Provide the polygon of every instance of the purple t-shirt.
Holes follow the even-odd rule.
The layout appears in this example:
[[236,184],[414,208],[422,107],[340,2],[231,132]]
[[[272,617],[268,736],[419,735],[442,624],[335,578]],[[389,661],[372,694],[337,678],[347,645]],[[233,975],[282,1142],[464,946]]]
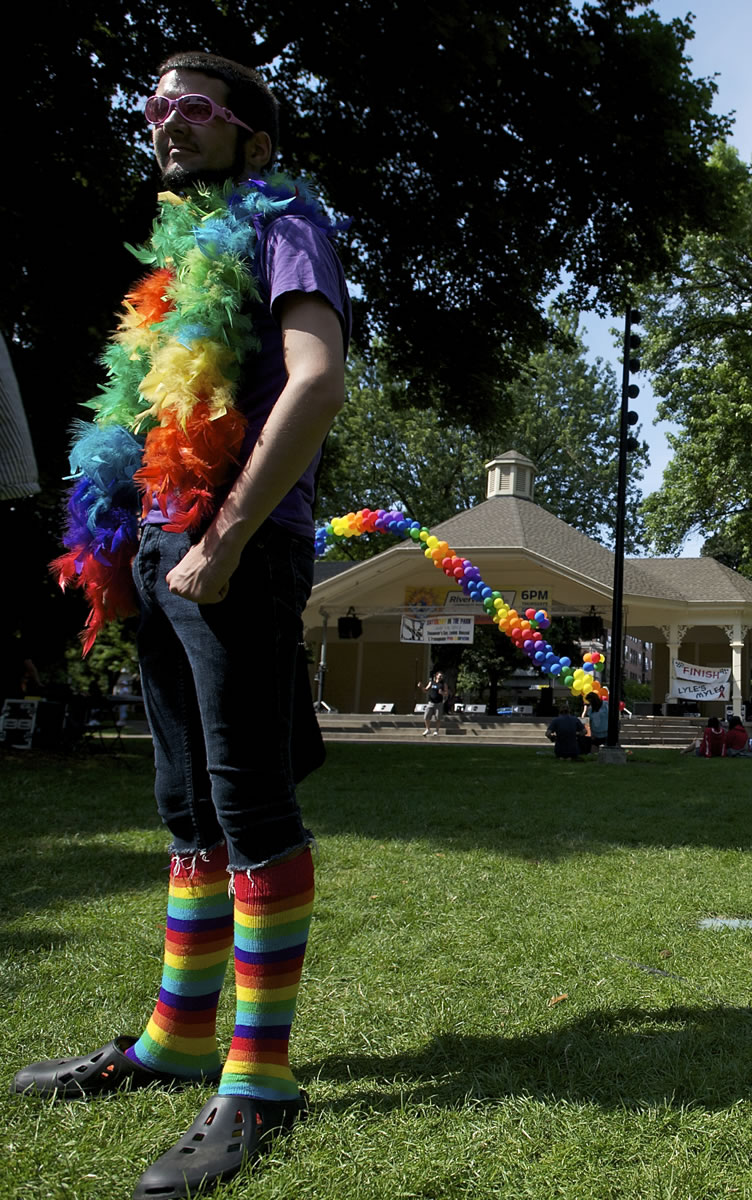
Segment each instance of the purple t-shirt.
[[[247,417],[248,427],[241,455],[241,465],[246,462],[271,411],[287,381],[279,320],[281,303],[286,295],[296,292],[320,294],[331,304],[341,321],[343,334],[343,357],[347,350],[351,326],[351,308],[342,267],[327,235],[304,216],[282,215],[264,229],[258,243],[253,267],[261,300],[250,311],[254,331],[262,343],[259,352],[249,352],[244,362],[236,395],[237,408]],[[299,535],[311,537],[314,531],[312,511],[315,475],[321,453],[319,449],[301,478],[271,514],[272,519]],[[144,522],[163,524],[167,522],[156,501]]]

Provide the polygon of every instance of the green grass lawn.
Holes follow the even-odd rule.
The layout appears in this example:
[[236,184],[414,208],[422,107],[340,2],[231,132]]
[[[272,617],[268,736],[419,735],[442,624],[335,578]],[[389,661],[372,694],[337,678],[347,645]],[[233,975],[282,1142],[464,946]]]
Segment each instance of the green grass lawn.
[[[752,930],[701,930],[699,920],[714,916],[752,918],[751,837],[752,761],[701,761],[669,751],[638,751],[626,766],[560,763],[533,749],[335,745],[325,768],[300,789],[305,816],[318,837],[317,902],[292,1048],[294,1067],[312,1099],[312,1117],[255,1169],[214,1192],[218,1200],[251,1196],[260,1200],[484,1200],[488,1198],[701,1200],[752,1195]],[[91,1050],[119,1033],[140,1033],[159,982],[166,887],[166,841],[152,808],[150,746],[133,740],[120,751],[99,746],[66,757],[13,753],[2,756],[2,1042],[6,1089],[16,1068],[36,1058]],[[4,1153],[0,1154],[0,1200],[128,1200],[139,1173],[189,1125],[211,1088],[152,1090],[66,1106],[19,1098],[3,1098]],[[229,1043],[233,1020],[231,986],[220,1009],[221,1043]]]

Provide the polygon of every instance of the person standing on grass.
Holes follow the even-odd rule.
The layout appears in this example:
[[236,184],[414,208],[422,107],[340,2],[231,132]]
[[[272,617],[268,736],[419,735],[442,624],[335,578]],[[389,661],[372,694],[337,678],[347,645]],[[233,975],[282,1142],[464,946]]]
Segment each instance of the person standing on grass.
[[[139,649],[144,701],[154,741],[158,810],[172,837],[164,968],[156,1007],[139,1037],[125,1036],[88,1055],[35,1063],[16,1074],[14,1090],[59,1099],[93,1096],[117,1087],[216,1081],[219,1087],[185,1135],[144,1173],[133,1196],[183,1197],[236,1175],[265,1132],[291,1125],[307,1105],[288,1064],[288,1044],[310,921],[314,884],[310,842],[296,799],[292,758],[302,614],[312,583],[314,478],[323,440],[344,398],[344,361],[350,329],[349,299],[329,219],[302,185],[268,172],[277,142],[277,101],[255,71],[207,53],[179,53],[160,65],[157,90],[144,107],[167,193],[152,243],[165,266],[129,295],[120,330],[131,325],[151,356],[151,371],[139,386],[154,418],[136,477],[147,500],[134,572],[140,601]],[[223,1070],[215,1036],[217,1004],[227,963],[234,948],[237,1005],[235,1031]],[[247,682],[263,681],[265,701],[260,707]],[[190,449],[195,478],[181,475]],[[233,287],[244,289],[241,307]]]
[[595,692],[590,692],[586,700],[581,717],[590,737],[592,745],[599,748],[607,743],[609,712],[608,702],[601,699]]
[[443,672],[435,671],[424,685],[418,685],[428,694],[427,701],[424,711],[424,729],[423,736],[431,735],[431,723],[435,718],[435,728],[432,736],[438,736],[441,724],[441,715],[444,704],[449,694],[448,688]]

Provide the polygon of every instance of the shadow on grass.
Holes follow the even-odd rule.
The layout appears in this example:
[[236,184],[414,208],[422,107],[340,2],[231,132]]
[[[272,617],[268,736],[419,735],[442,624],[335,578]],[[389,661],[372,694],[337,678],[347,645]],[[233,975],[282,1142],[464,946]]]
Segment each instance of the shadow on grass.
[[669,751],[643,751],[625,766],[606,766],[593,762],[562,764],[531,749],[491,747],[461,750],[446,746],[372,747],[343,744],[328,747],[328,766],[305,782],[300,791],[304,815],[318,836],[352,834],[377,840],[424,840],[445,849],[447,845],[462,850],[480,848],[532,859],[557,859],[578,854],[608,852],[615,845],[745,847],[752,841],[752,763],[744,760],[697,760]]
[[142,828],[153,829],[159,825],[154,799],[153,754],[151,743],[145,740],[128,743],[126,749],[105,752],[87,749],[68,754],[33,751],[27,753],[0,751],[0,793],[4,836],[2,850],[16,849],[11,840],[43,836],[87,835]]
[[[385,1057],[362,1055],[333,1056],[300,1070],[301,1081],[315,1078],[356,1084],[350,1095],[332,1106],[339,1111],[361,1101],[380,1111],[401,1107],[408,1095],[410,1103],[455,1107],[469,1099],[491,1102],[517,1096],[541,1100],[595,1103],[605,1109],[639,1110],[648,1106],[725,1108],[752,1095],[749,1064],[752,1059],[752,1009],[721,1007],[676,1007],[654,1011],[626,1008],[612,1012],[595,1011],[556,1031],[521,1037],[437,1035],[418,1053]],[[384,1095],[384,1082],[393,1083],[393,1095]],[[368,1080],[378,1080],[380,1086],[369,1089]]]
[[[0,910],[3,924],[20,916],[70,902],[106,900],[120,892],[145,889],[166,878],[168,834],[162,831],[153,796],[153,754],[150,742],[136,742],[106,750],[85,748],[68,753],[33,752],[2,752],[2,783],[1,787],[3,838],[0,847]],[[164,850],[140,849],[116,843],[117,835],[137,831],[163,842]]]
[[[592,763],[562,764],[531,749],[491,747],[407,746],[338,744],[329,746],[327,765],[303,783],[300,793],[304,816],[318,837],[352,835],[376,841],[420,841],[441,849],[484,850],[536,861],[612,851],[613,846],[703,846],[727,849],[746,848],[752,840],[752,763],[742,760],[696,760],[673,753],[646,750],[623,768]],[[4,838],[0,850],[14,869],[33,855],[38,835],[66,843],[53,874],[79,868],[73,845],[76,836],[161,830],[153,797],[152,743],[134,741],[118,752],[72,755],[3,753],[1,794]],[[110,852],[115,863],[121,855],[118,849]]]
[[23,879],[3,877],[0,881],[0,929],[20,916],[71,902],[96,902],[99,898],[106,903],[119,892],[145,890],[163,882],[166,896],[169,879],[168,872],[169,861],[167,852],[114,850],[105,844],[95,846],[70,844],[53,852],[33,854],[24,865],[29,874]]
[[69,935],[62,933],[58,930],[46,929],[41,926],[37,926],[32,931],[24,932],[3,932],[3,956],[9,958],[16,954],[22,955],[35,954],[39,952],[60,950],[71,940]]

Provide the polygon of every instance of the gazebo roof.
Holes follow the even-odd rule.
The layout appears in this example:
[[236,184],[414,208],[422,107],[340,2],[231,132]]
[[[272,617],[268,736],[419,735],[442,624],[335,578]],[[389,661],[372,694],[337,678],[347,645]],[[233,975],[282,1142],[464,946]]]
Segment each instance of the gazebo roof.
[[548,561],[554,567],[576,568],[577,573],[608,589],[613,583],[613,554],[598,542],[570,526],[532,501],[514,496],[497,495],[433,528],[432,532],[456,549],[461,549],[472,557],[472,550],[522,551]]
[[[614,557],[611,551],[533,502],[513,495],[496,495],[433,527],[432,533],[472,559],[474,551],[518,552],[531,555],[566,573],[574,570],[579,577],[590,580],[599,588],[610,591],[613,584]],[[704,558],[628,558],[625,563],[624,592],[628,595],[679,602],[752,603],[752,582],[713,559]],[[315,583],[322,584],[345,571],[373,574],[377,558],[354,564],[321,561],[316,564]],[[415,543],[405,542],[385,552],[393,564],[396,557],[415,553]]]
[[632,566],[637,563],[643,577],[652,578],[655,582],[655,590],[647,594],[660,596],[679,595],[683,600],[705,602],[710,599],[719,603],[752,603],[752,582],[711,557],[683,558],[651,558],[627,561],[625,575],[627,589],[633,594],[643,594],[631,581],[630,574]]

